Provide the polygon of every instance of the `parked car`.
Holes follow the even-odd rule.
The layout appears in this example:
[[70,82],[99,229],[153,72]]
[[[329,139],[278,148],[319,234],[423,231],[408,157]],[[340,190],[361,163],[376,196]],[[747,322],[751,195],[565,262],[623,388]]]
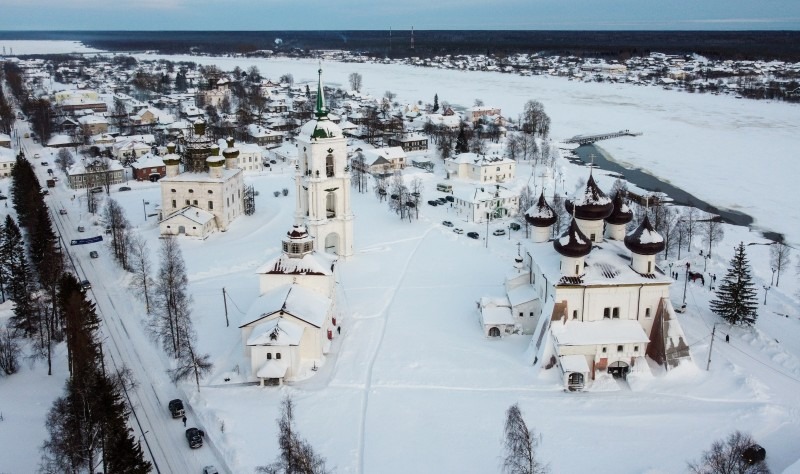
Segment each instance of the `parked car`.
[[446,195],[448,196],[445,196],[445,200],[449,202],[454,202],[454,196],[450,195]]
[[92,193],[98,193],[103,192],[103,187],[101,186],[97,186],[90,189],[91,194]]
[[204,434],[200,429],[192,427],[194,428],[189,428],[185,431],[185,435],[188,443],[191,448],[194,449],[202,447],[203,443],[202,437]]
[[0,195],[0,200],[7,200],[8,198],[8,197],[4,195]]
[[171,414],[172,418],[178,418],[183,417],[185,413],[184,406],[181,399],[174,399],[169,402],[168,407]]
[[459,234],[463,234],[463,229],[459,228],[454,228],[453,231],[454,233]]
[[219,471],[213,466],[205,466],[203,469],[203,474],[219,474]]
[[438,204],[438,202],[434,200],[430,200],[429,199],[428,204],[432,206],[437,206]]
[[51,175],[53,174],[53,170],[50,168],[48,168],[47,171],[48,174]]
[[493,231],[493,235],[497,236],[501,236],[506,234],[506,231],[503,229],[497,229]]
[[446,227],[453,227],[453,223],[449,221],[446,220],[442,222],[442,225]]
[[475,239],[479,239],[479,234],[476,232],[468,232],[467,235],[470,238]]
[[743,460],[746,464],[751,466],[757,463],[764,461],[766,457],[766,451],[763,447],[758,444],[752,444],[741,452],[741,456]]
[[516,223],[517,222],[512,222],[509,226],[511,230],[516,231],[520,230],[521,227],[520,224]]
[[84,232],[85,230],[84,226],[78,226],[77,231],[80,232]]
[[131,189],[132,188],[125,186],[123,186],[119,188],[119,191],[130,191]]
[[437,203],[440,205],[443,205],[447,203],[447,200],[445,198],[441,197],[437,199]]
[[41,161],[40,165],[41,164],[43,166],[47,166],[50,164],[46,161]]
[[87,290],[91,289],[91,283],[87,280],[82,280],[81,282],[81,286],[83,290]]
[[[36,153],[35,155],[34,153],[34,160],[37,160],[41,158],[40,154]],[[27,134],[26,137],[27,139]]]
[[98,252],[96,251],[90,251],[89,255],[90,255],[91,258],[98,258],[99,256]]
[[67,210],[62,208],[62,209],[59,210],[59,214],[61,215],[65,215],[67,214]]
[[272,164],[276,164],[277,163],[276,160],[272,159],[268,161]]
[[47,195],[49,194],[49,190],[44,188],[42,189],[40,190],[42,191],[40,191],[42,195]]

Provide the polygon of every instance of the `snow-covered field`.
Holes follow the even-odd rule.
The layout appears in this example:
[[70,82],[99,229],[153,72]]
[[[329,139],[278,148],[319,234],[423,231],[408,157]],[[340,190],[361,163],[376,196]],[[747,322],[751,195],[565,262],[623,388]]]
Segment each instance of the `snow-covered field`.
[[[754,330],[718,325],[710,370],[705,371],[712,328],[717,319],[707,309],[711,291],[696,284],[687,285],[688,312],[680,316],[696,364],[651,377],[631,377],[630,384],[597,383],[604,390],[574,394],[563,393],[556,371],[533,370],[524,354],[529,340],[522,335],[487,341],[478,325],[475,302],[482,295],[499,294],[524,232],[475,241],[439,225],[444,218],[486,237],[486,227],[465,223],[442,207],[423,206],[419,221],[402,222],[371,194],[353,193],[356,256],[339,266],[338,276],[344,320],[326,365],[311,379],[281,388],[241,387],[223,380],[245,365],[238,324],[259,291],[255,268],[280,250],[280,240],[293,222],[294,188],[290,169],[279,169],[245,179],[259,190],[256,215],[238,219],[229,231],[203,241],[181,240],[194,300],[193,313],[201,351],[211,353],[216,368],[197,393],[191,384],[181,387],[232,472],[250,472],[277,457],[276,423],[279,401],[289,393],[297,403],[297,428],[338,473],[499,472],[504,410],[518,402],[529,425],[541,433],[540,456],[557,472],[676,473],[716,440],[737,429],[750,432],[767,450],[769,465],[774,472],[798,472],[800,424],[800,322],[795,293],[799,287],[792,267],[781,278],[780,288],[772,287]],[[799,107],[778,103],[755,102],[621,85],[583,84],[556,78],[528,78],[490,73],[470,73],[389,65],[325,63],[325,81],[344,86],[349,72],[361,72],[366,90],[378,96],[391,89],[402,102],[431,101],[437,91],[441,100],[469,107],[477,97],[513,116],[527,99],[541,99],[552,118],[554,136],[627,129],[645,134],[601,143],[620,161],[631,162],[719,206],[737,207],[752,214],[760,225],[788,234],[793,243],[800,241],[800,217],[788,179],[798,173],[792,159],[800,118]],[[29,446],[0,457],[0,473],[33,471],[44,428],[21,426],[43,420],[17,393],[32,376],[0,378],[0,411],[25,412],[26,419],[7,417],[0,424],[0,442]],[[218,64],[224,69],[255,64],[268,78],[291,72],[297,82],[314,79],[318,65],[313,61],[167,57]],[[159,243],[154,218],[145,221],[142,201],[158,202],[158,185],[132,183],[133,191],[111,194],[126,208],[128,220],[151,240],[154,257]],[[736,242],[764,242],[746,228],[726,226],[726,238],[716,249],[707,271],[723,276]],[[771,280],[767,245],[746,248],[759,286]],[[438,167],[435,175],[419,173],[425,181],[425,201],[440,194],[434,190],[443,173]],[[564,163],[568,190],[587,174],[586,169]],[[65,368],[60,366],[61,378],[39,388],[53,399],[61,391]],[[51,199],[67,201],[72,194],[62,180]],[[119,282],[112,266],[87,262],[109,275],[104,281]],[[230,327],[226,327],[221,288],[229,294]],[[672,289],[673,302],[679,303],[683,295],[682,279]],[[523,181],[532,173],[524,163],[517,171]],[[600,175],[599,185],[607,191],[613,179]],[[273,197],[272,190],[291,189],[289,197]],[[693,268],[703,267],[703,259],[693,252]],[[95,295],[110,290],[95,282]],[[139,308],[130,309],[131,320],[144,312]],[[68,203],[72,220],[78,205]],[[730,333],[730,344],[719,335]]]
[[5,54],[11,55],[48,54],[81,53],[101,52],[99,50],[86,46],[80,42],[76,41],[46,40],[11,40],[5,39],[0,41],[0,52],[5,48]]

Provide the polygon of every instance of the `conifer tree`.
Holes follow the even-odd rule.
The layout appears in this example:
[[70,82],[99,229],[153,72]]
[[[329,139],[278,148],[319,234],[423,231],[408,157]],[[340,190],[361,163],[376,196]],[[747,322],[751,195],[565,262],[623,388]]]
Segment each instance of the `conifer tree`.
[[11,319],[11,324],[14,328],[21,329],[27,335],[33,335],[36,325],[33,319],[33,305],[30,296],[33,289],[33,276],[27,260],[24,243],[20,229],[12,217],[7,215],[3,227],[2,237],[0,241],[0,263],[9,277],[6,282],[8,293],[8,298],[15,301],[14,315]]
[[459,132],[456,141],[455,151],[458,153],[465,153],[469,151],[469,144],[468,139],[466,133],[465,127],[462,122],[462,124],[459,129]]
[[437,113],[439,109],[439,107],[438,94],[435,94],[434,99],[432,111],[433,113]]
[[756,290],[751,277],[749,264],[745,253],[744,244],[740,243],[736,250],[727,273],[716,292],[716,298],[711,301],[711,310],[731,324],[744,325],[751,325],[755,323],[757,316],[757,305]]

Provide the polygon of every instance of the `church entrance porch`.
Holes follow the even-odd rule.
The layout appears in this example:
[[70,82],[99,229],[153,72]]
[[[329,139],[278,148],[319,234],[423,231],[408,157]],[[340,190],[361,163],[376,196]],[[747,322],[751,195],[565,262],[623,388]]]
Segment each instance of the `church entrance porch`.
[[612,363],[608,367],[608,371],[613,377],[625,379],[630,370],[630,365],[623,361],[617,361]]
[[489,333],[488,333],[490,337],[500,337],[500,331],[498,327],[492,327],[489,329]]
[[585,383],[585,379],[583,373],[570,373],[568,376],[568,380],[567,387],[569,391],[579,391],[583,390]]

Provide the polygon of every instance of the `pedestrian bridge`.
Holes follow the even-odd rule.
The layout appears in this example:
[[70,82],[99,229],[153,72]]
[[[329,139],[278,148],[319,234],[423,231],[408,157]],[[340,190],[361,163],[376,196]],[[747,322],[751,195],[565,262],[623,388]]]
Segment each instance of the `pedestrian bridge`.
[[590,135],[577,135],[564,141],[564,143],[576,143],[580,145],[589,144],[593,143],[597,141],[626,136],[638,136],[643,134],[640,132],[632,132],[626,129],[621,131]]

